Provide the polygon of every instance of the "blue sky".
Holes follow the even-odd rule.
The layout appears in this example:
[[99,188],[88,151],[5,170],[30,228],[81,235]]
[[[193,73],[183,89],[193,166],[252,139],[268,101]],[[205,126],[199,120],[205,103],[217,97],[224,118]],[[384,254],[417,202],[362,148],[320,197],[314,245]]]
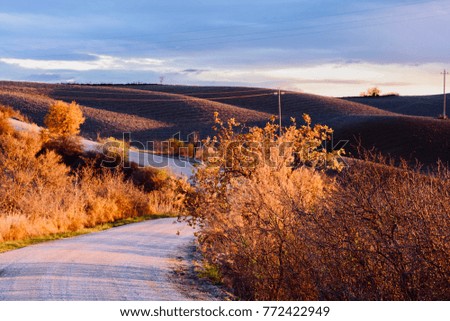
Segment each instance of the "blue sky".
[[276,87],[333,96],[355,95],[371,86],[378,86],[385,92],[393,91],[402,94],[432,94],[441,92],[442,82],[439,73],[444,68],[450,69],[450,0],[427,1],[407,0],[376,1],[334,0],[261,0],[257,1],[233,0],[151,1],[137,0],[119,1],[93,0],[88,2],[52,0],[28,1],[0,1],[0,79],[57,82],[159,82],[159,77],[164,76],[164,82],[170,84],[217,85],[238,85]]

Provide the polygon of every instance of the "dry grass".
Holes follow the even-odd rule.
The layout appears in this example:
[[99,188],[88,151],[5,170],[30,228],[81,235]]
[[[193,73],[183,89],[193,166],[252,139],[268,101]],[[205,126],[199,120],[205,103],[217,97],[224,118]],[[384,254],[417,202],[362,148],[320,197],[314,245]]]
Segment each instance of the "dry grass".
[[[12,130],[4,119],[10,114],[2,113],[0,119],[0,187],[2,191],[0,198],[0,242],[20,240],[80,230],[116,220],[130,219],[156,213],[174,213],[179,207],[176,190],[176,183],[169,177],[159,175],[150,169],[142,170],[147,176],[140,173],[141,169],[135,167],[129,172],[125,172],[118,168],[109,169],[98,166],[100,156],[91,154],[83,154],[76,143],[69,139],[44,142],[40,136]],[[153,176],[152,184],[146,181],[151,172]],[[63,157],[66,161],[71,167],[63,163]]]

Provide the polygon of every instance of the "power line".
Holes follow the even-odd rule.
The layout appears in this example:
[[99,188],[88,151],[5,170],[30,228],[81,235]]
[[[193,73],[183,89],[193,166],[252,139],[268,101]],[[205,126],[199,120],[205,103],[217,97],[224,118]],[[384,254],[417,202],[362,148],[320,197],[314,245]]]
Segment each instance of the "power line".
[[252,98],[256,97],[269,96],[273,94],[271,93],[267,93],[263,94],[248,95],[240,96],[231,96],[221,97],[205,98],[201,98],[199,99],[214,100],[218,100],[235,99]]
[[191,96],[199,95],[203,95],[222,94],[228,94],[245,93],[263,91],[267,91],[271,89],[268,89],[260,88],[260,89],[238,90],[240,91],[224,91],[208,92],[204,92],[196,93],[198,92],[184,93],[179,93],[177,94],[188,95],[193,95]]
[[[157,87],[154,89],[131,88],[135,85],[104,85],[74,84],[76,85],[68,84],[64,84],[61,90],[76,94],[110,95],[117,95],[119,90],[124,90],[119,94],[122,96],[132,95],[133,96],[148,96],[162,94],[164,95],[183,96],[206,99],[222,99],[229,98],[250,97],[256,95],[234,95],[237,93],[257,93],[269,96],[272,89],[264,88],[251,88],[244,90],[231,90],[202,92],[178,92],[162,91]],[[235,96],[203,97],[196,97],[196,95],[229,95],[227,94]],[[145,84],[136,86],[159,86],[161,85],[146,85]],[[70,88],[69,90],[65,90],[66,88]],[[217,88],[213,89],[217,90]]]
[[[89,85],[82,85],[63,85],[66,86],[75,86],[71,92],[76,93],[88,94],[103,95],[117,95],[117,89],[122,89],[126,91],[131,90],[134,92],[121,92],[120,94],[124,96],[128,95],[141,96],[145,96],[154,95],[160,93],[170,95],[182,95],[190,97],[195,97],[198,95],[223,95],[241,93],[246,93],[261,92],[261,94],[273,91],[271,89],[259,88],[244,90],[228,91],[194,92],[173,92],[157,90],[157,88],[151,90],[147,89],[131,88],[133,85],[117,85],[112,86],[106,85],[96,85],[97,88],[107,89],[110,91],[92,90],[78,90],[78,87],[93,87],[95,86]],[[210,99],[211,98],[205,97],[196,97],[198,98]],[[154,85],[155,87],[160,85]],[[153,86],[153,85],[148,85],[147,86]],[[145,86],[147,85],[140,85]]]

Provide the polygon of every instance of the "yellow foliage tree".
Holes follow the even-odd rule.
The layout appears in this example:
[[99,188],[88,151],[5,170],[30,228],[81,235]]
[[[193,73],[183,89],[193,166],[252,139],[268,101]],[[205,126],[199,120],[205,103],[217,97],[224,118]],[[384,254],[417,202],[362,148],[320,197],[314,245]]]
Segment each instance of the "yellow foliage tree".
[[74,101],[69,104],[62,101],[57,101],[50,106],[49,112],[44,119],[44,123],[48,129],[50,134],[56,136],[64,137],[73,136],[78,134],[80,130],[80,126],[85,120],[82,113],[80,106]]
[[360,96],[365,97],[379,97],[381,94],[381,90],[379,88],[375,87],[370,87],[366,92],[362,92],[360,95]]

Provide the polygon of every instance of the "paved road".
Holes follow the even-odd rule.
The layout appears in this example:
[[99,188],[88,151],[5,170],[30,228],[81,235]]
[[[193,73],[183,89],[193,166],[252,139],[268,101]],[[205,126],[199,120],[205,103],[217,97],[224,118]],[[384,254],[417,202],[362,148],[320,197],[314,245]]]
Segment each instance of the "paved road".
[[[174,218],[166,218],[128,225],[73,238],[44,243],[0,254],[0,300],[191,300],[194,293],[187,291],[182,291],[172,271],[178,261],[177,257],[185,255],[185,248],[193,239],[193,229],[180,223],[174,224]],[[212,300],[206,294],[199,298]],[[196,300],[200,296],[196,293]]]

